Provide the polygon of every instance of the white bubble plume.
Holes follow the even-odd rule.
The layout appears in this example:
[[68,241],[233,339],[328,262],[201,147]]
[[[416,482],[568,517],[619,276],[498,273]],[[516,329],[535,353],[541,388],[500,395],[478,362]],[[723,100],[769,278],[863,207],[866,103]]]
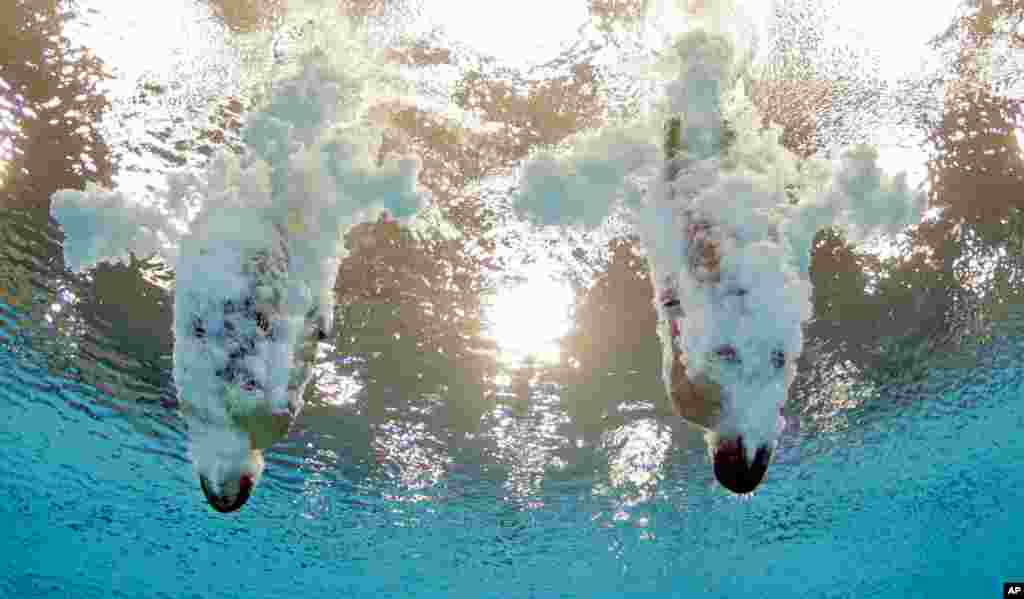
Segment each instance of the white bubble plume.
[[893,234],[918,220],[924,209],[924,194],[909,189],[904,176],[888,177],[877,165],[877,151],[863,146],[846,151],[836,165],[819,159],[801,160],[780,144],[780,129],[766,125],[745,93],[740,75],[750,53],[737,50],[732,33],[717,31],[706,18],[701,25],[678,34],[651,69],[666,93],[643,118],[579,136],[566,152],[541,154],[524,167],[516,207],[539,224],[597,226],[617,205],[628,211],[645,247],[656,293],[656,306],[665,324],[674,321],[680,334],[673,338],[667,325],[660,332],[666,357],[665,378],[671,371],[672,342],[685,361],[689,377],[705,377],[721,387],[721,417],[711,435],[743,435],[750,460],[757,445],[774,443],[779,432],[779,412],[795,373],[795,358],[802,352],[802,326],[811,316],[808,270],[811,240],[822,227],[839,227],[850,242],[860,242],[878,234]]
[[412,217],[424,199],[415,186],[419,163],[413,158],[378,165],[377,156],[382,136],[366,116],[369,101],[398,91],[398,79],[353,31],[333,29],[330,35],[307,35],[308,48],[295,61],[281,65],[263,107],[247,117],[243,131],[244,152],[239,156],[225,151],[214,157],[203,173],[179,173],[169,177],[164,188],[144,199],[90,185],[85,191],[61,190],[52,197],[52,213],[65,231],[64,257],[69,268],[79,272],[103,261],[127,260],[130,255],[157,256],[175,270],[174,379],[184,413],[189,417],[194,465],[214,493],[237,493],[238,475],[257,479],[264,463],[257,453],[281,436],[298,415],[318,342],[331,330],[338,263],[346,254],[342,239],[347,228],[385,212],[398,220]]

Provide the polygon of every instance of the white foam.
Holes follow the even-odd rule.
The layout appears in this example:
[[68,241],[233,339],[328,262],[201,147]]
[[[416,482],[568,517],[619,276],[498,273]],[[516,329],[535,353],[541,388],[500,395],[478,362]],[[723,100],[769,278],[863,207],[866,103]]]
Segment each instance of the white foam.
[[625,124],[579,135],[574,139],[570,151],[560,154],[546,152],[535,156],[525,165],[521,178],[521,187],[516,200],[519,209],[544,225],[582,224],[588,227],[595,227],[605,219],[616,202],[624,200],[628,203],[639,201],[639,189],[629,184],[630,177],[640,174],[656,165],[660,156],[659,145],[644,125]]
[[[210,477],[234,475],[252,466],[252,438],[272,426],[271,414],[297,415],[310,374],[318,332],[331,330],[338,263],[346,255],[342,240],[347,229],[384,211],[399,219],[411,219],[425,199],[415,189],[419,162],[412,158],[377,166],[375,158],[382,137],[364,117],[369,94],[381,93],[394,83],[391,73],[378,66],[372,52],[356,38],[308,36],[327,43],[308,50],[279,74],[267,105],[247,118],[243,134],[246,149],[241,157],[223,151],[200,173],[175,173],[153,197],[139,198],[90,186],[84,191],[63,190],[53,195],[53,215],[66,231],[65,261],[76,272],[106,260],[125,260],[129,254],[156,255],[175,268],[174,380],[192,432],[196,469]],[[233,352],[246,342],[252,346],[238,363],[256,385],[242,385],[223,375]],[[260,305],[262,313],[273,320],[273,336],[261,329],[254,310],[240,310],[246,300]],[[197,337],[197,323],[205,332]],[[229,301],[238,309],[226,310]]]
[[[838,164],[817,160],[801,161],[780,144],[780,130],[765,126],[745,93],[739,74],[743,53],[733,48],[730,36],[694,29],[679,36],[651,72],[660,73],[665,95],[644,118],[567,144],[572,150],[561,155],[547,154],[525,166],[517,207],[542,224],[595,226],[621,201],[629,209],[646,250],[658,299],[667,293],[681,300],[681,342],[690,375],[705,375],[721,385],[726,402],[717,434],[743,434],[752,453],[760,443],[772,443],[778,433],[778,413],[796,371],[793,365],[802,348],[802,325],[811,317],[811,289],[807,273],[812,236],[823,227],[837,226],[855,243],[879,234],[893,234],[918,220],[924,208],[924,194],[911,192],[902,176],[890,177],[878,168],[876,151],[857,147],[844,153]],[[701,272],[693,243],[694,227],[717,246],[721,259],[716,273]],[[671,117],[679,117],[682,145],[674,161],[665,160],[665,125]],[[740,359],[738,363],[720,360],[715,349],[732,345]],[[787,367],[772,367],[772,351],[785,351]],[[663,318],[674,318],[655,300]]]
[[130,252],[142,256],[157,255],[168,261],[174,253],[173,249],[180,241],[181,232],[169,222],[168,216],[153,206],[141,204],[119,192],[109,191],[89,182],[85,191],[61,190],[52,195],[51,212],[65,231],[64,253],[67,266],[76,272],[95,267],[100,262],[128,262]]

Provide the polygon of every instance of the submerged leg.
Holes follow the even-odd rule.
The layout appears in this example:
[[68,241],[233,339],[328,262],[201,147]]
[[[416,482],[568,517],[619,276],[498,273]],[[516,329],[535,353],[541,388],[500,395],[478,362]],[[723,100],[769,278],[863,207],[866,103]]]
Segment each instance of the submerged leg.
[[714,383],[700,376],[692,380],[687,371],[687,358],[682,348],[679,318],[664,318],[659,321],[658,332],[662,342],[663,360],[663,380],[675,414],[693,424],[706,428],[714,428],[720,414],[721,404],[719,389]]

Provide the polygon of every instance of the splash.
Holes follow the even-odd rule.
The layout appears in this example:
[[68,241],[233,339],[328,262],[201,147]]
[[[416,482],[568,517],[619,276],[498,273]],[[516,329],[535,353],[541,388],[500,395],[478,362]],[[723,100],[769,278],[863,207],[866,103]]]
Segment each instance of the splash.
[[[263,108],[247,117],[242,136],[246,150],[239,156],[223,151],[201,173],[183,172],[169,176],[163,189],[144,199],[92,186],[83,191],[63,190],[53,195],[52,212],[65,231],[65,261],[77,272],[103,261],[126,260],[130,255],[157,256],[175,269],[174,376],[183,411],[190,421],[193,461],[207,495],[241,497],[237,480],[258,481],[263,462],[259,452],[283,435],[299,413],[319,343],[331,329],[334,309],[334,288],[339,262],[347,254],[341,240],[351,226],[382,215],[409,220],[425,200],[415,189],[419,163],[413,158],[377,165],[376,156],[382,137],[365,115],[369,101],[394,89],[396,80],[353,31],[306,37],[309,47],[295,61],[282,65]],[[232,506],[230,499],[210,503],[219,509]]]
[[[661,320],[679,329],[659,331],[668,356],[676,343],[690,377],[709,379],[722,389],[722,416],[713,433],[744,436],[748,453],[761,444],[772,444],[778,433],[778,413],[795,373],[795,359],[802,350],[802,326],[811,316],[808,270],[811,239],[823,227],[838,227],[852,243],[882,234],[893,234],[920,218],[925,196],[909,189],[904,175],[890,177],[877,166],[878,152],[865,146],[847,150],[837,164],[822,160],[801,160],[781,145],[779,127],[766,126],[744,91],[743,76],[750,48],[737,48],[735,29],[724,30],[721,5],[717,13],[705,19],[691,19],[648,70],[665,92],[644,118],[574,139],[565,153],[541,155],[525,166],[516,207],[540,224],[597,226],[610,212],[625,208],[647,251]],[[667,385],[672,361],[665,362]]]

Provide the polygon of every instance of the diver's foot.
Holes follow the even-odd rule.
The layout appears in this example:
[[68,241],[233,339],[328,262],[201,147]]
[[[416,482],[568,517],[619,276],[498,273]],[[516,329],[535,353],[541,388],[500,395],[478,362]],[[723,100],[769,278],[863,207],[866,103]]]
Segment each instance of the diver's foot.
[[715,476],[722,485],[734,493],[741,494],[750,493],[758,486],[765,476],[772,454],[772,448],[766,444],[757,448],[752,462],[748,461],[742,435],[738,437],[721,441],[715,450],[713,459]]

